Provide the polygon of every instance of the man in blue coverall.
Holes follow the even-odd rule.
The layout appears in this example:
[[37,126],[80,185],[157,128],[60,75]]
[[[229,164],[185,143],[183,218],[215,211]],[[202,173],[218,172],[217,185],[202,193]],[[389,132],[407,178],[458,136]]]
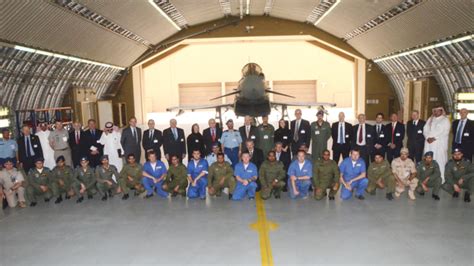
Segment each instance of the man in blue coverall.
[[206,189],[208,182],[207,178],[208,174],[208,163],[205,159],[201,158],[201,152],[198,150],[194,150],[192,153],[192,160],[188,164],[187,168],[188,172],[188,180],[189,184],[188,193],[188,198],[192,199],[193,198],[199,198],[203,200],[206,198]]
[[235,200],[242,200],[247,195],[250,200],[254,200],[257,186],[256,181],[258,177],[258,173],[257,166],[250,162],[250,154],[247,152],[243,152],[241,156],[242,161],[238,163],[235,167],[234,174],[237,182],[236,187],[234,191],[232,199]]
[[297,153],[297,159],[292,161],[287,172],[289,177],[288,188],[289,196],[293,199],[302,198],[304,199],[308,197],[309,189],[311,184],[312,172],[312,165],[311,161],[306,159],[306,152],[303,150],[299,150]]
[[146,195],[145,198],[149,198],[153,196],[154,190],[160,196],[164,198],[168,197],[168,193],[163,190],[162,186],[165,180],[166,174],[167,174],[167,170],[165,165],[162,161],[158,161],[156,153],[152,151],[148,153],[148,157],[149,161],[146,162],[143,166],[143,174],[142,183],[146,191]]
[[355,190],[355,196],[360,200],[364,200],[364,192],[368,185],[368,180],[366,177],[366,164],[362,158],[360,158],[360,153],[358,149],[353,149],[350,156],[343,160],[339,167],[340,169],[340,183],[342,184],[341,193],[341,199],[346,200],[351,198],[354,190]]

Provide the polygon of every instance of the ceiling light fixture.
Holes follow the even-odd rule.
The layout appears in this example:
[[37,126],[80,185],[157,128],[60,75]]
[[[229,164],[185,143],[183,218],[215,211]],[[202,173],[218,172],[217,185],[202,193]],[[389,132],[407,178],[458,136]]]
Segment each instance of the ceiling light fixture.
[[314,26],[316,26],[319,22],[323,20],[325,16],[326,16],[339,4],[341,0],[336,0],[334,4],[332,4],[330,8],[320,17],[314,22]]
[[177,30],[181,30],[181,27],[174,22],[158,5],[153,1],[155,0],[148,0],[148,1],[163,17],[174,26]]

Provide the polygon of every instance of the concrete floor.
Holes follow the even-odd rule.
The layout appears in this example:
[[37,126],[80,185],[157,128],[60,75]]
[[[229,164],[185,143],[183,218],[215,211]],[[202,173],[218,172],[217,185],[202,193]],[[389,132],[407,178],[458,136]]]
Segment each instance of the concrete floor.
[[[182,198],[144,200],[136,197],[124,202],[118,196],[106,202],[100,201],[96,199],[78,204],[70,200],[58,205],[41,203],[35,208],[7,210],[0,215],[0,265],[89,265],[93,264],[132,265],[261,265],[258,233],[250,229],[249,225],[257,220],[255,201],[230,202],[225,197],[202,200],[186,200]],[[401,199],[389,202],[384,199],[384,194],[380,192],[375,196],[368,196],[365,201],[352,200],[343,203],[338,199],[334,202],[324,201],[316,202],[312,199],[293,201],[284,194],[281,200],[270,200],[265,202],[267,219],[278,224],[278,229],[270,232],[271,246],[275,265],[380,264],[401,264],[472,265],[474,250],[474,206],[452,198],[443,192],[441,202],[436,202],[429,197],[421,198],[412,203],[403,194]]]

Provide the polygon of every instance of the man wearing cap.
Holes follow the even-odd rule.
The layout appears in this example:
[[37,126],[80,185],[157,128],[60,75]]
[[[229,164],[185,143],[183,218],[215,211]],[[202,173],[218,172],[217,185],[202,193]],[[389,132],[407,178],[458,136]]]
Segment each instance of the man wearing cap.
[[39,158],[43,158],[43,153],[41,144],[39,139],[36,135],[32,135],[30,127],[27,125],[23,125],[22,130],[22,136],[20,136],[17,142],[18,144],[18,156],[20,164],[18,167],[23,169],[25,173],[29,173],[29,170],[35,167],[35,160]]
[[[165,180],[167,174],[167,170],[165,164],[161,161],[157,161],[157,155],[152,151],[148,153],[148,161],[143,165],[143,169],[142,176],[143,174],[142,183],[146,191],[146,195],[145,198],[149,198],[153,196],[156,190],[157,195],[163,198],[167,198],[168,194],[162,187]],[[182,157],[178,155],[174,154],[177,158],[181,159]],[[170,159],[172,157],[167,157]]]
[[63,125],[61,121],[56,121],[55,124],[55,130],[51,132],[50,133],[48,138],[50,145],[53,148],[54,152],[54,156],[56,160],[59,156],[63,156],[65,159],[66,165],[72,165],[71,150],[69,146],[69,135],[68,131],[63,128]]
[[372,195],[375,195],[377,188],[382,189],[386,188],[386,198],[389,200],[393,200],[393,194],[395,191],[395,178],[390,167],[390,165],[387,160],[386,161],[381,153],[376,153],[374,157],[374,161],[370,165],[367,173],[369,182],[367,189],[367,192]]
[[239,132],[235,130],[234,129],[233,119],[229,119],[226,123],[228,130],[224,131],[222,134],[221,141],[222,149],[231,161],[232,163],[232,167],[235,168],[235,166],[239,161],[239,156],[241,152],[241,148],[242,138]]
[[101,161],[101,165],[97,167],[95,171],[97,182],[97,188],[99,193],[102,197],[101,201],[107,201],[108,197],[112,197],[119,192],[120,188],[118,184],[119,176],[117,169],[114,165],[109,165],[109,160],[107,155],[103,155],[100,160]]
[[276,161],[275,151],[269,151],[267,154],[267,160],[263,162],[260,168],[259,173],[259,177],[261,184],[261,193],[260,195],[262,199],[266,200],[270,198],[272,193],[277,200],[281,197],[281,192],[285,186],[286,176],[286,172],[284,168],[284,164],[280,161]]
[[317,112],[317,121],[311,123],[312,154],[313,160],[317,160],[321,158],[324,150],[327,150],[327,143],[331,136],[331,128],[328,122],[323,120],[324,116],[324,112],[325,111],[321,110]]
[[416,200],[415,193],[414,194],[416,188],[418,184],[417,173],[415,164],[412,159],[409,158],[409,150],[406,148],[402,148],[400,153],[400,157],[393,160],[391,164],[393,174],[395,178],[396,187],[395,188],[395,196],[398,198],[404,192],[406,187],[409,186],[408,197],[412,200]]
[[257,187],[256,181],[258,178],[258,170],[255,164],[250,161],[250,155],[246,152],[241,153],[241,161],[235,167],[234,171],[234,175],[236,179],[236,187],[232,196],[232,200],[241,200],[248,196],[249,200],[253,200],[255,198],[255,194]]
[[188,187],[187,170],[186,166],[182,163],[176,155],[172,155],[170,159],[171,161],[164,183],[162,187],[165,192],[171,193],[171,197],[176,197],[178,194],[185,198],[186,194],[186,188]]
[[246,141],[248,140],[252,140],[256,145],[257,146],[259,145],[258,141],[259,137],[259,132],[257,128],[257,127],[252,124],[253,120],[253,118],[249,116],[245,116],[244,121],[244,125],[239,128],[239,130],[241,137],[243,145],[241,146],[244,146]]
[[[212,145],[212,152],[208,155],[206,157],[206,161],[207,161],[209,166],[210,166],[215,162],[217,161],[217,156],[220,152],[221,154],[220,146],[216,143]],[[224,160],[230,164],[232,164],[232,163],[226,154],[224,154]]]
[[65,164],[65,159],[63,156],[59,156],[56,160],[56,167],[52,170],[51,175],[51,186],[53,195],[56,199],[55,204],[61,203],[63,199],[61,194],[66,193],[65,198],[68,199],[74,195],[73,185],[75,180],[74,177],[74,170],[69,166]]
[[290,165],[287,173],[289,177],[287,188],[289,193],[290,198],[294,199],[301,198],[305,199],[308,195],[311,184],[312,172],[312,165],[311,160],[306,159],[305,156],[306,154],[304,150],[299,150],[297,153],[296,158]]
[[209,167],[208,182],[208,192],[210,196],[214,196],[220,197],[223,189],[228,187],[229,193],[229,198],[230,200],[235,189],[236,183],[235,179],[233,175],[233,170],[230,164],[224,158],[225,154],[221,153],[217,153],[217,161]]
[[433,152],[426,152],[423,158],[422,162],[419,163],[417,167],[417,173],[418,183],[417,192],[422,196],[424,196],[425,192],[428,192],[429,188],[432,188],[432,198],[435,200],[440,200],[439,196],[439,192],[441,185],[442,181],[441,177],[440,168],[437,162],[433,158]]
[[137,125],[137,120],[134,116],[129,119],[129,126],[123,129],[122,132],[120,142],[124,150],[124,154],[128,154],[133,153],[138,163],[140,162],[141,154],[141,147],[142,133],[141,129]]
[[75,180],[74,186],[74,190],[78,198],[76,202],[81,203],[84,199],[84,195],[87,194],[88,199],[92,199],[95,194],[97,193],[96,184],[97,183],[95,174],[94,169],[90,167],[88,157],[84,157],[80,159],[80,166],[76,167],[74,172]]
[[123,194],[122,200],[127,200],[129,197],[129,193],[130,189],[135,189],[135,196],[139,195],[140,193],[144,192],[144,188],[141,181],[142,175],[143,170],[141,164],[136,162],[135,156],[132,152],[131,154],[127,155],[127,163],[122,169],[120,173],[119,184]]
[[353,149],[349,157],[343,160],[339,167],[340,173],[341,192],[340,196],[342,200],[347,200],[351,198],[354,190],[356,198],[360,200],[364,200],[366,198],[363,196],[368,184],[368,180],[366,177],[366,168],[365,161],[360,157],[360,153],[358,149]]
[[[322,152],[322,157],[314,162],[313,167],[313,174],[312,181],[314,188],[314,198],[317,200],[322,200],[327,194],[329,199],[330,200],[334,200],[339,188],[339,182],[340,172],[337,163],[333,160],[330,159],[330,153],[327,149]],[[328,196],[327,192],[328,188],[330,190]]]
[[274,148],[274,135],[275,129],[268,121],[268,116],[262,116],[262,124],[261,124],[257,127],[258,131],[258,138],[255,143],[258,143],[257,149],[258,147],[265,155],[269,153],[268,152]]
[[37,205],[37,196],[43,196],[45,201],[45,202],[49,202],[53,195],[52,193],[52,189],[51,185],[52,181],[51,172],[47,167],[44,167],[44,158],[36,158],[34,163],[35,167],[30,170],[27,177],[28,185],[26,189],[27,197],[30,202],[30,206],[33,207]]
[[444,190],[453,196],[453,198],[458,198],[463,189],[465,190],[464,195],[464,202],[471,202],[470,196],[474,189],[474,164],[469,161],[463,157],[463,151],[459,148],[453,149],[452,158],[447,164],[445,168],[445,178],[446,182],[442,186],[443,190]]
[[21,209],[26,207],[25,198],[25,180],[23,175],[21,171],[17,171],[14,167],[14,159],[9,158],[5,160],[3,165],[4,169],[0,171],[0,199],[2,199],[4,194],[10,208],[14,208],[18,205]]
[[206,189],[208,182],[207,178],[208,174],[208,170],[209,166],[206,160],[201,158],[201,152],[198,150],[194,150],[192,153],[192,160],[188,164],[187,168],[188,172],[188,181],[190,185],[188,189],[188,198],[193,199],[191,198],[195,198],[206,199]]
[[18,146],[16,141],[11,139],[10,138],[10,133],[9,129],[3,129],[2,132],[2,139],[0,139],[0,169],[3,167],[4,163],[8,160],[12,162],[13,162],[14,166],[16,165],[17,159]]

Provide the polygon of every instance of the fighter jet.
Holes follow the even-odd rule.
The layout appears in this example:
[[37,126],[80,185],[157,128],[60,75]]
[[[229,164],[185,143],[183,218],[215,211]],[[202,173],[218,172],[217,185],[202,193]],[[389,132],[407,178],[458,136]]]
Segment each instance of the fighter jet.
[[256,117],[269,115],[273,106],[276,111],[278,106],[281,106],[282,117],[288,117],[287,110],[287,106],[303,106],[307,107],[318,106],[326,106],[333,107],[337,105],[335,103],[321,102],[297,103],[292,103],[276,102],[270,101],[269,96],[270,93],[292,98],[296,97],[274,91],[266,87],[265,76],[260,66],[255,63],[247,63],[242,69],[242,77],[238,83],[238,87],[232,92],[209,100],[214,100],[233,95],[235,95],[234,103],[230,104],[205,105],[201,106],[180,106],[167,108],[167,111],[179,110],[178,115],[182,114],[185,110],[189,110],[193,111],[203,109],[216,109],[216,118],[220,118],[221,114],[221,108],[233,108],[236,116],[249,116]]

